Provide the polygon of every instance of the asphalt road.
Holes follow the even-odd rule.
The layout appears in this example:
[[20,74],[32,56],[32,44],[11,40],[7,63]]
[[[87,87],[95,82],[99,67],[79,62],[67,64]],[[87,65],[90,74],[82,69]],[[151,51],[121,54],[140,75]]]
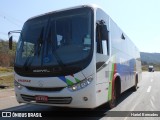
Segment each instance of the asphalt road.
[[[45,111],[52,111],[53,115],[55,115],[55,119],[62,119],[66,120],[66,118],[70,119],[87,120],[114,120],[160,120],[160,117],[127,117],[132,113],[123,112],[117,114],[124,114],[124,113],[128,116],[122,117],[109,117],[112,112],[112,110],[114,115],[114,111],[160,111],[160,72],[143,72],[142,76],[142,80],[139,82],[138,87],[139,87],[137,91],[135,92],[129,90],[122,94],[116,107],[110,110],[104,105],[98,108],[93,110],[79,109],[58,108],[54,107],[46,106],[39,106],[27,104],[25,104],[17,106],[18,104],[15,99],[14,95],[12,94],[6,97],[0,98],[0,105],[5,103],[3,101],[7,101],[8,106],[6,108],[5,106],[1,107],[0,106],[0,110],[5,111],[31,111],[29,112],[38,111],[40,112]],[[66,114],[70,114],[67,117]],[[25,119],[23,118],[17,118],[20,119]],[[0,90],[0,96],[1,94],[2,90],[1,92]]]

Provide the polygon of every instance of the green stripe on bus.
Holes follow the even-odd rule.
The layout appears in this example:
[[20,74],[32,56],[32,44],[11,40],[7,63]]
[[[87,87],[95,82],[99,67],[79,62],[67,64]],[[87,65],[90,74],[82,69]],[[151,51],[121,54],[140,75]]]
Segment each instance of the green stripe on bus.
[[81,81],[80,80],[76,78],[75,79],[77,83]]
[[112,83],[114,71],[114,64],[113,62],[112,67],[109,81],[109,85],[108,96],[108,100],[111,100],[112,96]]
[[71,86],[71,85],[75,84],[73,82],[67,79],[66,80],[67,85]]

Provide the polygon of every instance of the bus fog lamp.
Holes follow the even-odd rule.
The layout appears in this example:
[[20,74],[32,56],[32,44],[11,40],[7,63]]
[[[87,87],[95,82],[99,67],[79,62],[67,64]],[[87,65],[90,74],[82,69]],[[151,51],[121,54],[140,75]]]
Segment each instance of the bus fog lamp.
[[88,98],[87,97],[83,97],[84,102],[85,101],[88,101]]

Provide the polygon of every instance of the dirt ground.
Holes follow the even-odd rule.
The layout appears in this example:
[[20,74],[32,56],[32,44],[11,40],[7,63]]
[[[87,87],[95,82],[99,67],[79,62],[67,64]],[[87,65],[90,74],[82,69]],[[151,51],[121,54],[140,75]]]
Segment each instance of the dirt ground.
[[14,89],[13,88],[11,89],[0,89],[0,110],[5,110],[5,109],[13,107],[21,105],[17,102],[15,95]]

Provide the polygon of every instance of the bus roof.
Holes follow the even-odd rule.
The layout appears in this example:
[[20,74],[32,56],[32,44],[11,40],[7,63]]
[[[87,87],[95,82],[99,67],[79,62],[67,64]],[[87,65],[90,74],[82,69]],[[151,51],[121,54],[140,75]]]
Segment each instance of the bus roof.
[[[53,11],[46,13],[35,16],[28,19],[29,20],[42,16],[54,13],[64,11],[73,9],[86,7],[90,7],[94,9],[100,8],[98,5],[94,4],[89,4],[87,5],[82,5],[71,7],[66,8]],[[102,8],[101,7],[101,9],[102,9]]]

